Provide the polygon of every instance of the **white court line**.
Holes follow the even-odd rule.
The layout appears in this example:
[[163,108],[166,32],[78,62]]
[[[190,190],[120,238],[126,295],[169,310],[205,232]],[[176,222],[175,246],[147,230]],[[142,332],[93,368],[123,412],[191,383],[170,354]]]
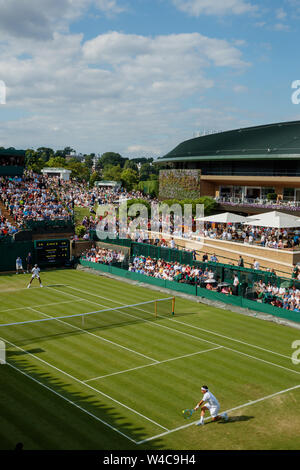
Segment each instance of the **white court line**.
[[[0,294],[4,293],[17,292],[24,290],[27,291],[28,289],[27,287],[23,287],[25,288],[11,289],[1,290],[1,293]],[[37,286],[31,286],[30,290],[31,289],[37,289],[41,287]]]
[[[293,373],[300,374],[300,372],[294,370],[266,360],[253,356],[223,345],[218,344],[213,342],[181,331],[173,328],[168,327],[165,325],[160,324],[146,320],[143,321],[151,323],[151,325],[170,330],[178,333],[195,339],[199,341],[207,342],[216,346],[222,346],[223,348],[233,352],[265,363],[285,370]],[[193,329],[197,329],[201,330],[203,329],[185,323],[177,320],[172,317],[172,319],[165,318],[170,321],[180,324]],[[264,351],[271,352],[280,356],[283,356],[280,354],[272,351],[266,350],[257,346],[253,345],[237,340],[239,342],[246,345],[256,347],[259,349],[263,349]],[[135,318],[139,318],[132,315],[125,312],[121,312],[126,315]],[[224,336],[220,334],[215,335],[222,337]],[[116,301],[114,302],[125,305],[120,302]],[[142,310],[137,307],[133,307],[138,310]],[[96,294],[91,294],[100,297],[102,297]],[[87,294],[89,292],[81,291]],[[80,289],[74,288],[75,289],[80,291]],[[230,339],[229,338],[225,336],[226,339]],[[286,356],[283,357],[288,358]],[[68,293],[65,294],[69,295]]]
[[[15,289],[9,289],[1,290],[0,295],[3,293],[18,292],[23,290],[28,292],[28,288],[26,287]],[[35,289],[40,289],[40,286],[35,286],[31,285],[30,290]],[[55,284],[55,286],[60,287],[67,287],[67,285],[63,284]],[[54,285],[46,285],[45,284],[44,289],[52,287]]]
[[124,433],[117,428],[111,425],[79,405],[75,402],[62,395],[58,392],[51,388],[46,385],[30,375],[26,373],[12,364],[8,362],[6,362],[6,364],[33,381],[61,398],[82,411],[109,428],[114,431],[136,444],[136,441],[129,436]]
[[148,417],[117,400],[105,393],[97,389],[75,377],[65,371],[60,369],[52,364],[44,360],[32,353],[28,351],[26,351],[22,348],[9,341],[5,339],[1,338],[7,343],[16,348],[24,352],[28,355],[31,356],[46,365],[63,374],[82,385],[92,390],[98,394],[101,395],[115,403],[137,415],[163,429],[168,430],[167,428],[157,423],[153,420]]
[[[246,403],[230,409],[224,411],[224,412],[229,413],[246,407],[266,400],[287,392],[300,388],[300,385],[297,385],[284,390],[280,391],[264,397]],[[155,436],[150,437],[136,443],[138,445],[154,440],[167,435],[175,432],[189,427],[195,425],[198,420],[197,420],[190,423],[173,429]],[[209,419],[210,419],[210,417],[206,417],[205,421]]]
[[222,346],[218,347],[212,348],[205,350],[199,351],[192,353],[172,358],[160,361],[157,361],[157,363],[154,363],[140,366],[125,370],[112,373],[97,377],[85,380],[84,382],[88,382],[93,381],[111,376],[117,375],[129,372],[148,367],[150,367],[177,360],[201,354],[222,348]]
[[[172,318],[171,321],[174,322],[185,325],[186,326],[194,329],[198,329],[216,336],[240,343],[263,351],[289,359],[290,359],[290,356],[287,356],[282,354],[262,347],[236,339],[236,338],[229,337],[215,332],[191,325],[180,321],[176,319]],[[125,305],[124,303],[114,300],[109,299],[105,297],[86,291],[67,285],[63,286],[68,288],[82,292],[86,294],[105,299],[118,304]]]
[[[195,336],[167,326],[166,325],[156,324],[158,323],[151,321],[153,320],[141,319],[141,318],[127,312],[122,311],[121,313],[124,315],[137,319],[146,323],[148,323],[153,326],[160,327],[171,331],[178,334],[187,336],[197,340],[200,341],[215,345],[215,346],[220,347],[221,345],[205,339],[198,337]],[[133,306],[132,309],[138,310],[148,314],[150,313],[138,307]],[[81,297],[77,296],[73,294],[65,293],[66,295],[70,295],[78,299],[84,300],[86,300]],[[128,305],[117,301],[111,301],[119,304],[122,306],[126,306]],[[91,302],[93,303],[100,306],[104,306],[105,305],[95,302]],[[99,296],[95,294],[96,296],[101,298],[106,299],[105,297]],[[88,294],[90,293],[83,291],[82,291],[81,292]],[[163,319],[167,319],[170,320],[169,318],[163,317]],[[172,318],[172,323],[173,321],[173,316]],[[80,289],[75,289],[78,290]],[[62,291],[57,291],[60,292]]]
[[[55,369],[59,370],[54,366],[39,358],[31,353],[27,353],[29,354],[42,362],[44,362]],[[84,384],[88,387],[92,389],[98,393],[102,394],[107,396],[98,390],[91,387],[87,384]],[[75,381],[79,381],[81,384],[81,381],[80,381],[74,377],[71,376],[65,372],[63,371],[59,371],[62,372],[64,374],[69,376],[75,380]],[[247,404],[234,408],[235,409],[242,408],[240,407],[247,406],[253,402],[248,402]],[[184,333],[177,330],[173,330],[174,329],[168,328],[170,329],[173,331],[181,333]],[[167,430],[166,434],[170,432],[174,432],[176,430]],[[155,436],[151,438],[148,439],[150,440],[155,439],[159,436]],[[201,341],[202,341],[202,339],[198,337],[194,337],[197,339]],[[16,346],[11,343],[9,344],[11,344],[19,349],[23,350],[17,346]],[[108,396],[108,398],[114,401],[117,401],[115,400]],[[139,444],[146,441],[139,441],[138,445]],[[284,391],[280,392],[277,393],[284,393]],[[159,425],[158,426],[163,428],[163,426]],[[260,401],[263,399],[260,399],[256,401]],[[130,439],[129,437],[125,435],[125,437],[129,438]],[[87,294],[90,294],[86,292],[84,292]],[[215,343],[210,342],[210,343],[215,344]],[[258,359],[254,357],[253,357],[254,359]],[[109,424],[104,422],[104,424]],[[190,325],[185,325],[188,326],[192,326]],[[293,387],[293,388],[297,388],[298,386],[297,387]],[[87,299],[83,299],[81,300],[85,300]],[[191,336],[193,335],[189,335],[187,336]],[[225,349],[229,349],[231,348],[227,348]],[[294,371],[292,370],[292,372],[296,372]],[[153,324],[152,321],[151,324]],[[116,302],[119,303],[121,302]],[[267,398],[262,398],[265,399]],[[148,419],[150,418],[145,418]],[[181,428],[176,428],[179,429]],[[117,431],[119,432],[118,429]],[[59,292],[61,292],[60,290]],[[93,293],[92,295],[94,295]],[[39,313],[41,313],[40,311]],[[205,339],[204,341],[206,341]],[[238,350],[237,352],[239,352]],[[253,356],[249,356],[251,357]],[[276,365],[275,363],[274,365]],[[156,422],[155,424],[157,424]],[[164,429],[166,429],[165,427]],[[75,405],[76,407],[76,404]]]
[[[224,349],[227,349],[232,351],[236,353],[244,355],[253,359],[261,361],[273,366],[277,367],[299,374],[299,372],[292,370],[294,369],[289,369],[274,363],[267,361],[261,359],[233,349],[231,348],[225,347],[223,346]],[[176,330],[172,328],[166,327],[168,329],[194,338],[198,340],[207,342],[215,345],[217,344],[211,342],[195,336]],[[178,322],[186,326],[193,328],[195,328],[193,326],[180,322]],[[158,325],[157,323],[149,322],[152,324],[158,326],[165,327],[164,325]],[[125,305],[120,302],[116,301],[114,302],[122,305]],[[252,402],[248,402],[246,405],[242,405],[242,406],[246,406],[250,404]],[[98,297],[102,298],[96,294],[90,294],[95,296]],[[89,295],[90,293],[85,291],[81,291]],[[76,290],[80,291],[80,289],[73,288]],[[65,293],[68,295],[73,295],[71,294]],[[153,437],[157,439],[158,436]],[[223,336],[218,334],[217,334],[219,336]],[[172,317],[172,321],[174,320]],[[233,409],[237,409],[239,408],[235,408]],[[173,432],[172,430],[169,432]],[[142,443],[143,441],[139,442]],[[73,296],[76,297],[78,296]],[[260,398],[259,401],[261,400]]]
[[[95,302],[88,299],[85,299],[76,295],[72,294],[67,292],[61,291],[53,287],[49,286],[49,288],[58,292],[61,294],[67,295],[77,299],[80,299],[80,301],[85,301],[92,304],[101,306],[106,308],[110,308],[106,305],[100,304],[99,302]],[[107,299],[103,297],[104,301],[105,300]],[[86,294],[90,295],[89,294],[88,291]],[[120,304],[123,305],[125,306],[125,304]],[[68,287],[70,286],[66,286],[64,287]],[[114,302],[116,301],[111,301]],[[107,300],[109,300],[108,298]]]
[[[48,306],[57,305],[68,303],[72,303],[74,301],[70,300],[67,300],[69,301],[54,302],[45,304],[37,305],[32,306],[34,307],[29,306],[25,307],[21,307],[11,308],[3,310],[0,311],[0,314],[5,312],[18,310],[32,308],[36,308]],[[62,294],[64,294],[63,292]],[[85,300],[84,298],[83,300]]]
[[67,325],[75,329],[91,336],[95,337],[100,340],[106,342],[135,354],[143,357],[144,358],[154,362],[158,362],[155,359],[145,355],[141,353],[114,342],[103,337],[95,334],[62,320],[60,318],[56,318],[42,312],[33,308],[29,307],[29,309],[30,309],[41,315],[43,315],[50,319],[52,319],[58,321]]

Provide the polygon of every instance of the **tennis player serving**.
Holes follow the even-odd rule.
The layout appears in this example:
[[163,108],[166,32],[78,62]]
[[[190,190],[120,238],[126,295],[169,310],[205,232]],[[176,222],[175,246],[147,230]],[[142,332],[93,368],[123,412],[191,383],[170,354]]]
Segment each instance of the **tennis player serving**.
[[201,386],[201,393],[203,394],[203,398],[199,402],[194,409],[195,411],[201,408],[200,421],[195,424],[198,425],[204,425],[204,416],[206,411],[209,411],[213,421],[218,421],[222,419],[226,421],[228,420],[228,416],[225,412],[220,415],[218,414],[220,409],[220,405],[218,401],[215,396],[211,393],[206,385]]

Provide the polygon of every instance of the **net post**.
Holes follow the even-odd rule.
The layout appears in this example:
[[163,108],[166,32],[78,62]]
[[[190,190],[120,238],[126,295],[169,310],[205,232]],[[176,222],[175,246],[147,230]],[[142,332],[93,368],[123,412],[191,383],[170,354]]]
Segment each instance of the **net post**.
[[175,314],[175,297],[173,297],[172,300],[172,312],[171,313],[173,317]]

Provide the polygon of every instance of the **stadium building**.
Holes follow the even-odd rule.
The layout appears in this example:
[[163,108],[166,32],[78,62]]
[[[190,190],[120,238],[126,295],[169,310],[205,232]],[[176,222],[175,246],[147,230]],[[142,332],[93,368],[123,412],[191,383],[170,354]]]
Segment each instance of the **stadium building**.
[[183,198],[196,198],[202,196],[210,196],[216,199],[220,204],[219,208],[234,211],[243,212],[248,214],[257,212],[255,206],[258,205],[261,213],[263,205],[280,204],[285,208],[289,206],[300,213],[300,121],[292,121],[245,128],[217,133],[191,139],[181,143],[167,154],[158,160],[163,166],[160,172],[160,199]]

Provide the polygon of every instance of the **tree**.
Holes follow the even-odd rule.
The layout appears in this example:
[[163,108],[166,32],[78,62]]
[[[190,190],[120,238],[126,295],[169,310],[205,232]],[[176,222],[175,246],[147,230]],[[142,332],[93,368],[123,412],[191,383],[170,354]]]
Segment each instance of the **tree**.
[[47,162],[50,158],[54,156],[54,150],[51,148],[43,147],[39,147],[36,152],[39,158],[40,158],[45,162]]
[[27,149],[25,153],[25,165],[26,169],[32,170],[36,173],[40,173],[42,168],[46,165],[44,161],[35,150],[31,149]]
[[99,165],[103,168],[108,165],[120,165],[121,168],[123,168],[125,163],[127,159],[122,157],[120,154],[112,152],[107,152],[103,154],[102,154],[99,160]]
[[95,164],[95,170],[100,174],[101,174],[103,167],[101,162],[99,158],[98,158]]
[[130,160],[137,164],[139,163],[143,164],[144,163],[151,163],[153,162],[153,158],[151,157],[152,158],[141,157],[137,157],[139,158],[134,158]]
[[103,180],[114,181],[121,181],[121,176],[122,170],[120,165],[115,165],[117,166],[111,165],[107,165],[104,169],[102,174],[102,178]]
[[85,155],[84,164],[91,170],[93,166],[94,160],[94,158],[95,154],[91,154],[89,155]]
[[137,164],[132,161],[133,160],[128,159],[128,161],[127,159],[124,166],[124,170],[129,169],[131,169],[137,172],[138,174],[138,169]]
[[141,165],[140,172],[140,180],[142,181],[146,181],[148,180],[151,173],[151,165],[148,163],[144,163]]
[[130,191],[137,185],[139,180],[137,172],[130,168],[126,168],[128,169],[124,169],[121,174],[121,180],[126,189]]
[[140,180],[142,181],[146,181],[150,179],[157,179],[158,173],[158,169],[152,163],[152,165],[149,163],[144,163],[141,165],[140,172]]
[[91,174],[89,182],[89,186],[90,188],[94,187],[95,182],[100,180],[100,177],[97,171],[95,171]]
[[75,158],[72,158],[67,162],[66,167],[67,169],[71,170],[71,177],[81,181],[86,180],[84,181],[89,181],[90,177],[90,172],[88,168],[84,164],[80,162]]
[[45,166],[50,167],[58,168],[62,168],[66,167],[66,162],[65,158],[57,156],[52,156],[47,162]]
[[68,146],[66,147],[62,150],[58,150],[55,152],[55,156],[60,156],[64,158],[67,156],[71,155],[72,153],[76,153],[76,151],[70,147]]

